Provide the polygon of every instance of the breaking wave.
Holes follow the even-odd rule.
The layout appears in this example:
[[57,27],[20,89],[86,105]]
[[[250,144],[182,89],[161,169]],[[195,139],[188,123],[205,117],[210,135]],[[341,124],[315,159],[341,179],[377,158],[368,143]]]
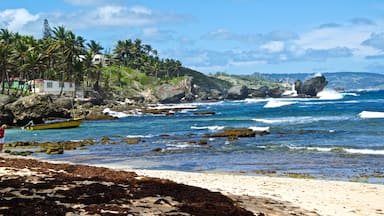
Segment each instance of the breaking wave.
[[298,102],[293,101],[289,101],[277,100],[269,100],[264,106],[264,108],[275,108],[289,105],[297,103]]
[[198,130],[210,130],[214,131],[217,130],[221,130],[225,128],[224,126],[220,126],[214,125],[216,126],[191,126],[191,129]]
[[384,155],[384,150],[363,149],[350,148],[332,147],[300,147],[288,146],[288,148],[296,150],[307,150],[311,151],[328,152],[343,153],[354,154],[373,155]]
[[130,115],[123,112],[119,112],[113,111],[108,108],[105,108],[103,111],[103,113],[106,113],[114,117],[121,118],[127,117],[130,116]]
[[357,115],[361,116],[359,117],[362,118],[384,118],[384,112],[367,111],[363,111]]
[[322,91],[317,94],[317,97],[319,97],[319,99],[324,100],[338,100],[343,98],[343,94],[338,92],[334,90],[332,90],[326,89]]
[[292,117],[274,118],[268,118],[270,119],[264,118],[257,118],[251,119],[254,121],[269,124],[279,124],[283,123],[294,124],[301,124],[314,122],[321,121],[334,121],[347,120],[351,118],[347,116],[323,116],[319,117],[307,116],[290,116]]

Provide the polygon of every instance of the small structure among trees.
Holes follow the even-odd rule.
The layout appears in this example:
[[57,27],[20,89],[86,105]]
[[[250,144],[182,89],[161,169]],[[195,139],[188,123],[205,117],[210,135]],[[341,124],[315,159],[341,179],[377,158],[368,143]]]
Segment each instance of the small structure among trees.
[[49,80],[36,79],[28,82],[28,85],[32,87],[30,89],[33,93],[46,94],[57,94],[55,95],[63,94],[72,95],[72,97],[75,93],[75,83],[73,82],[65,82]]

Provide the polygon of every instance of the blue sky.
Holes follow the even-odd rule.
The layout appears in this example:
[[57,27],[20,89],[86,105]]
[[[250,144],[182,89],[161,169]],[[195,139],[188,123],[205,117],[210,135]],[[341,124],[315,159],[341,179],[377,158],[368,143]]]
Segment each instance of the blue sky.
[[8,1],[2,0],[0,7],[0,27],[24,34],[32,35],[38,38],[42,37],[43,20],[48,19],[51,27],[62,25],[89,40],[97,40],[108,51],[112,50],[117,40],[133,39],[140,38],[144,44],[149,44],[158,51],[160,57],[179,59],[185,66],[206,73],[225,72],[235,74],[248,74],[256,72],[269,73],[284,73],[303,72],[307,73],[349,71],[384,73],[384,0],[207,0],[61,0],[18,0]]

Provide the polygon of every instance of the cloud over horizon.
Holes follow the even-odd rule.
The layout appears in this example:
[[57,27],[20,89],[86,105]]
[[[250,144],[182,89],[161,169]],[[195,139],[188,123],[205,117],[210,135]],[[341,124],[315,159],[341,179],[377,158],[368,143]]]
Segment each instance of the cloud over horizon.
[[[290,65],[294,63],[307,64],[307,65],[325,63],[339,59],[354,61],[369,61],[363,68],[378,68],[378,62],[384,54],[384,20],[368,18],[363,16],[349,17],[343,21],[337,20],[329,20],[299,29],[292,27],[278,28],[266,30],[255,28],[246,28],[246,31],[236,30],[223,23],[218,27],[206,27],[202,30],[193,29],[198,25],[206,21],[194,14],[166,9],[157,8],[144,4],[130,4],[122,0],[94,0],[63,0],[69,8],[33,12],[27,8],[5,9],[0,11],[0,28],[6,28],[12,31],[41,37],[43,21],[46,17],[52,26],[62,25],[78,34],[88,33],[85,39],[102,39],[101,44],[111,49],[117,40],[122,40],[128,37],[136,37],[144,40],[154,48],[158,50],[161,57],[176,58],[181,60],[186,66],[194,68],[203,68],[207,71],[211,71],[239,66],[262,68]],[[332,68],[327,66],[316,65],[317,68]]]

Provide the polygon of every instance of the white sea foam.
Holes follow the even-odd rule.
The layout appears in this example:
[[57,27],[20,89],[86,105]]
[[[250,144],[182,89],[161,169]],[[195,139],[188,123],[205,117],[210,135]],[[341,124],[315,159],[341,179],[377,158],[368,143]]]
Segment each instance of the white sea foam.
[[127,138],[149,138],[154,137],[154,135],[126,135]]
[[270,131],[270,127],[257,127],[255,126],[253,127],[254,126],[248,128],[256,132],[269,132]]
[[326,89],[322,91],[317,94],[317,97],[319,97],[319,99],[324,100],[338,100],[343,98],[343,94],[338,92],[334,90],[332,90]]
[[201,147],[198,145],[194,145],[187,143],[179,143],[175,144],[171,143],[166,144],[167,148],[165,149],[170,150],[174,150],[183,149],[195,147]]
[[367,111],[361,111],[363,112],[359,113],[359,116],[362,118],[384,118],[384,112]]
[[191,126],[191,129],[200,130],[208,130],[206,129],[214,131],[217,130],[221,130],[225,128],[224,126],[219,126],[215,125],[213,126]]
[[322,152],[333,152],[331,151],[339,152],[343,152],[351,154],[355,154],[372,155],[384,155],[384,150],[363,149],[344,148],[334,147],[336,148],[330,147],[304,147],[288,146],[289,149],[298,150],[306,150]]
[[197,106],[193,104],[158,104],[152,107],[148,107],[148,109],[197,109]]
[[279,100],[269,100],[264,106],[264,108],[275,108],[289,105],[297,103],[295,102],[297,101],[293,101]]
[[384,112],[370,111],[364,111],[362,112],[358,115],[362,118],[384,118]]
[[103,113],[106,113],[114,117],[120,118],[124,118],[125,117],[130,116],[130,115],[123,112],[119,112],[113,111],[108,108],[105,108],[103,111]]
[[361,96],[359,94],[351,92],[345,92],[341,94],[344,96],[356,96],[354,97]]
[[267,101],[267,99],[255,98],[248,98],[243,101],[246,103],[258,103]]
[[289,96],[294,97],[298,96],[297,91],[295,89],[295,84],[292,84],[291,86],[291,90],[288,90],[282,93],[284,94],[281,95],[285,96]]
[[361,154],[378,155],[384,155],[384,150],[380,150],[364,149],[345,149],[346,152],[353,154]]
[[315,122],[322,121],[334,121],[347,120],[351,118],[348,116],[322,116],[318,117],[308,116],[289,116],[291,117],[275,118],[268,118],[270,119],[263,118],[259,118],[251,119],[254,121],[269,124],[279,124],[283,123],[292,124],[299,124]]

